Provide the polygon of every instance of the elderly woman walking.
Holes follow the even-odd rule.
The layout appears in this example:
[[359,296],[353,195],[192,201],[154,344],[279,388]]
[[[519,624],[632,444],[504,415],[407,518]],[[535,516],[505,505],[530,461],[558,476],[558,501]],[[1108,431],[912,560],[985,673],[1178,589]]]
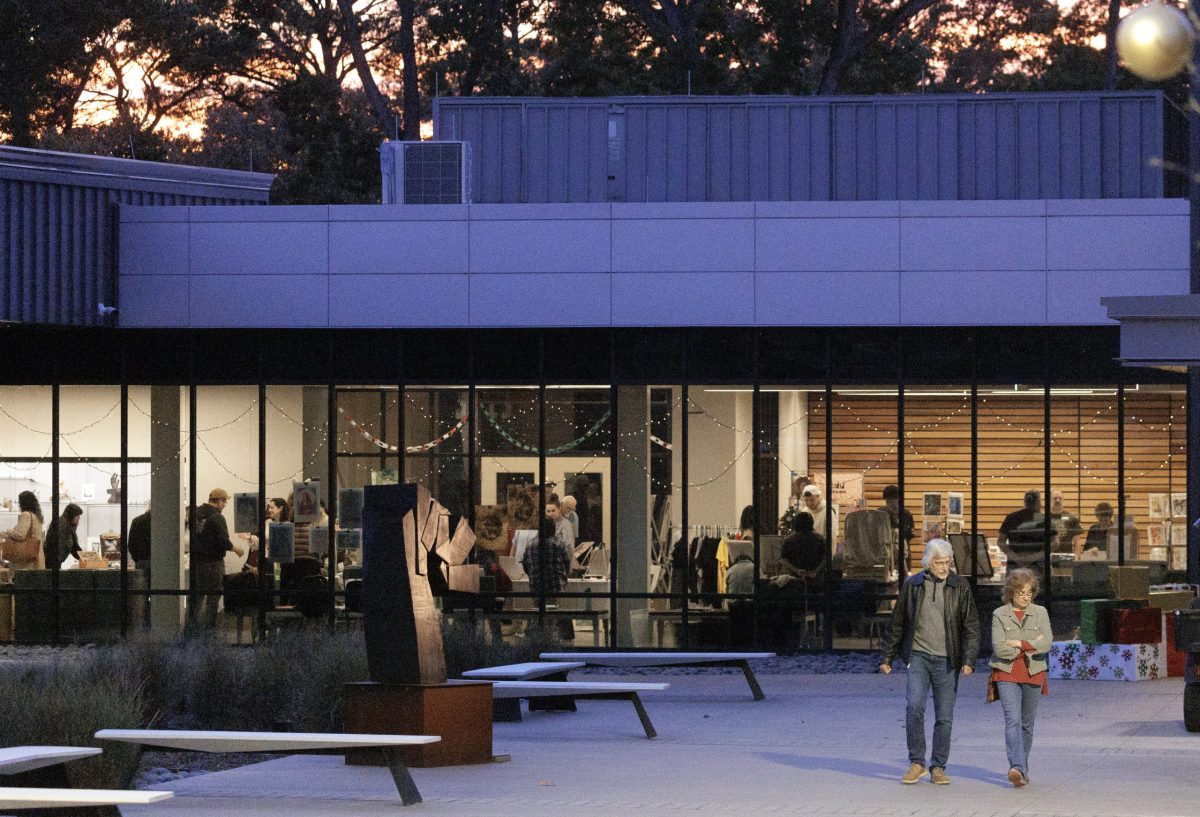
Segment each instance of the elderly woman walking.
[[1023,787],[1028,781],[1028,757],[1032,745],[1034,724],[1040,696],[1048,694],[1048,677],[1046,655],[1053,643],[1049,617],[1045,607],[1032,603],[1039,589],[1038,577],[1032,570],[1021,568],[1009,572],[1002,593],[1005,604],[994,612],[992,623],[993,654],[989,663],[992,668],[988,689],[988,701],[1000,700],[1003,708],[1006,750],[1009,765],[1008,778],[1014,787]]

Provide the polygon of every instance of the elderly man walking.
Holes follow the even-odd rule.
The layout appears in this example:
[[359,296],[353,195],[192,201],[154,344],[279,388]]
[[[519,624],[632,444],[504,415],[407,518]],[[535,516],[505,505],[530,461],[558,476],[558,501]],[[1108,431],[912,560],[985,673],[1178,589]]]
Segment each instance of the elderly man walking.
[[935,716],[932,753],[928,765],[931,782],[944,785],[950,782],[946,772],[959,674],[970,675],[979,650],[980,626],[971,588],[967,580],[951,572],[952,548],[947,541],[934,539],[925,544],[921,572],[906,578],[892,615],[890,635],[879,670],[890,675],[893,660],[899,655],[908,666],[906,721],[907,742],[910,765],[901,779],[904,784],[916,784],[926,773],[925,711],[928,697],[932,690]]

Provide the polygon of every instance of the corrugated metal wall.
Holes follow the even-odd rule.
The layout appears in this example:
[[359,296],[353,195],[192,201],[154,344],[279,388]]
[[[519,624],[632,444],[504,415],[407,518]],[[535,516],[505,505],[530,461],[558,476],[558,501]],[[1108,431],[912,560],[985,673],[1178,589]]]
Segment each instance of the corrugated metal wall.
[[810,98],[806,97],[702,97],[593,99],[441,98],[435,104],[436,138],[472,141],[472,192],[476,202],[586,202],[1050,199],[1159,197],[1165,193],[1163,171],[1149,160],[1163,157],[1168,131],[1181,116],[1166,107],[1161,92]]
[[99,314],[99,304],[113,305],[117,301],[116,248],[119,205],[211,205],[266,204],[271,179],[269,175],[214,170],[5,147],[0,150],[0,320],[73,325],[103,325],[111,322]]

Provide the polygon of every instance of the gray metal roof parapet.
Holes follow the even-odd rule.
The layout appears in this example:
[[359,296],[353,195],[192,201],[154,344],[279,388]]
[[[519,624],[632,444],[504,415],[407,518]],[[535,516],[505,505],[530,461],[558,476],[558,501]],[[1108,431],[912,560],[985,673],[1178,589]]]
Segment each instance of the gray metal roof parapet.
[[273,174],[199,167],[140,160],[97,156],[0,145],[0,178],[48,183],[62,183],[93,187],[166,192],[208,198],[221,198],[260,202],[267,201],[274,178]]

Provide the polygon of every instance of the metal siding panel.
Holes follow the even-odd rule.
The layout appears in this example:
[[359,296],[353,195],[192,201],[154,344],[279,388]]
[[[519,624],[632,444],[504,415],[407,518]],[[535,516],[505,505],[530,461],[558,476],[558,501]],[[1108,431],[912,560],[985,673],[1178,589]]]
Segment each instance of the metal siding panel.
[[833,154],[832,145],[833,134],[832,115],[832,107],[827,103],[812,107],[812,124],[809,156],[803,158],[811,169],[812,187],[811,200],[828,201],[833,198],[833,170],[831,158]]
[[751,106],[747,105],[729,109],[730,147],[729,157],[730,189],[730,198],[734,201],[745,201],[752,200],[750,193],[750,148],[749,141]]
[[688,182],[689,168],[692,162],[690,134],[688,128],[688,106],[671,106],[665,108],[667,128],[664,137],[666,177],[665,201],[688,201]]
[[528,128],[526,136],[527,173],[526,188],[528,202],[545,202],[549,200],[550,177],[553,151],[549,148],[549,143],[556,133],[549,125],[547,121],[550,115],[547,106],[529,105],[526,109]]
[[958,145],[957,126],[957,102],[947,103],[937,102],[936,107],[938,118],[938,138],[937,142],[939,155],[938,166],[938,199],[953,200],[957,198],[958,184],[958,170],[957,149]]
[[938,182],[937,139],[937,123],[936,110],[928,105],[918,105],[916,110],[917,114],[916,156],[917,178],[916,200],[937,200]]
[[856,135],[856,121],[853,109],[844,105],[835,105],[833,109],[833,149],[834,153],[833,168],[834,177],[833,198],[839,201],[854,200],[856,189],[857,140]]
[[525,196],[524,185],[525,161],[523,157],[526,133],[524,126],[524,106],[517,104],[508,104],[499,109],[498,113],[500,120],[499,126],[503,135],[502,143],[500,191],[501,201],[522,202]]
[[996,193],[995,198],[1005,200],[1018,198],[1019,155],[1017,111],[1013,102],[1005,102],[996,107],[996,126],[997,130],[995,138],[996,150]]
[[1135,197],[1141,194],[1141,180],[1143,168],[1149,157],[1143,155],[1141,139],[1141,112],[1135,100],[1122,100],[1120,104],[1120,163],[1121,161],[1118,197]]
[[957,199],[970,199],[975,197],[974,193],[975,185],[974,166],[976,155],[974,105],[959,105],[955,114],[958,120],[956,129],[958,166],[956,171],[957,175]]
[[646,121],[645,134],[647,142],[645,146],[646,163],[645,202],[666,202],[669,188],[668,167],[666,155],[668,151],[667,134],[666,110],[664,106],[657,104],[648,107]]
[[70,281],[73,292],[77,293],[75,300],[79,300],[84,289],[86,278],[84,267],[84,244],[85,238],[82,211],[83,191],[78,188],[72,188],[69,206],[71,233],[71,240]]
[[1140,107],[1142,126],[1140,140],[1143,149],[1140,184],[1136,192],[1130,192],[1133,196],[1150,198],[1163,196],[1163,175],[1166,171],[1161,164],[1153,165],[1149,162],[1151,158],[1163,159],[1165,150],[1164,127],[1164,116],[1161,99],[1148,99],[1142,101]]
[[918,162],[919,136],[917,109],[916,105],[908,102],[901,102],[896,105],[896,129],[897,135],[896,158],[897,165],[896,188],[896,200],[916,200],[919,196]]
[[1101,113],[1101,127],[1100,131],[1101,147],[1101,190],[1100,194],[1102,198],[1111,198],[1119,196],[1121,178],[1118,163],[1121,157],[1121,135],[1120,106],[1111,99],[1102,99],[1100,103]]
[[567,181],[566,202],[585,203],[593,201],[590,194],[593,187],[593,174],[595,147],[595,133],[592,126],[592,115],[596,106],[574,106],[568,109],[568,117],[571,148],[566,158],[580,156],[580,160],[567,162]]
[[52,296],[52,281],[47,273],[50,237],[49,198],[49,186],[40,182],[35,188],[34,233],[34,251],[32,271],[36,281],[35,319],[39,322],[51,322],[54,318],[51,312]]
[[625,195],[624,202],[646,202],[646,167],[647,163],[646,148],[646,109],[640,105],[628,105],[625,112],[626,132],[625,148],[626,166]]
[[1080,132],[1080,164],[1081,198],[1100,198],[1102,194],[1102,183],[1100,163],[1101,159],[1101,118],[1100,103],[1098,99],[1090,99],[1080,102],[1081,127]]
[[709,201],[728,201],[732,200],[731,167],[732,163],[731,122],[733,107],[728,105],[711,106],[707,112],[710,149],[708,159]]
[[608,201],[608,112],[606,104],[597,104],[589,108],[587,121],[589,138],[589,166],[586,201],[602,203]]
[[760,201],[770,200],[770,175],[767,157],[770,142],[769,129],[770,114],[769,105],[751,105],[748,116],[747,147],[747,187],[749,200]]
[[897,171],[896,167],[898,144],[896,125],[896,105],[892,103],[880,103],[875,108],[874,136],[877,147],[875,162],[875,189],[873,199],[878,200],[896,200]]
[[13,280],[11,261],[11,232],[9,224],[11,209],[8,202],[10,184],[4,179],[0,179],[0,320],[11,320],[11,293],[13,289]]
[[855,179],[855,201],[874,200],[876,195],[876,173],[877,155],[875,137],[875,106],[869,104],[853,106],[855,122],[855,141],[857,157]]
[[1042,147],[1039,140],[1038,103],[1034,100],[1022,100],[1015,104],[1017,119],[1017,158],[1018,164],[1017,199],[1033,199],[1038,197]]
[[686,152],[685,201],[710,201],[709,194],[710,163],[713,152],[708,130],[706,106],[698,105],[686,107],[687,148]]
[[71,305],[73,292],[67,284],[63,273],[62,254],[68,236],[64,233],[63,210],[63,189],[56,185],[50,187],[47,231],[48,247],[46,271],[49,282],[51,320],[58,322],[69,322],[72,316]]
[[787,173],[788,179],[788,200],[806,200],[810,198],[811,174],[810,156],[811,152],[811,105],[794,105],[789,108]]
[[997,177],[998,154],[996,139],[996,125],[995,108],[980,104],[972,106],[974,125],[975,164],[972,170],[974,178],[974,198],[982,200],[997,198]]

